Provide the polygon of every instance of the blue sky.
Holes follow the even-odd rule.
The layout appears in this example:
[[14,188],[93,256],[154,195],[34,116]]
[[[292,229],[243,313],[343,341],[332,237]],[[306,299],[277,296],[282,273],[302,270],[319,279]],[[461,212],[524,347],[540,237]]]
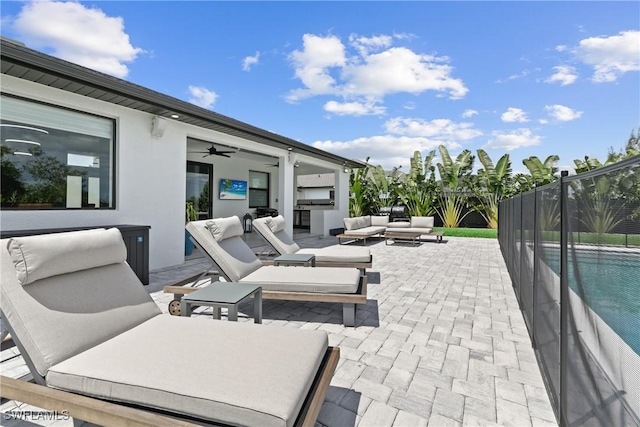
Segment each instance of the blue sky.
[[454,155],[466,148],[474,152],[483,147],[495,161],[505,153],[510,153],[514,171],[526,171],[521,160],[534,154],[544,160],[548,155],[559,154],[561,168],[571,168],[574,159],[587,155],[604,160],[609,147],[621,149],[632,131],[640,126],[640,2],[180,2],[130,1],[76,2],[2,2],[2,35],[22,41],[29,47],[110,74],[348,158],[365,159],[389,169],[397,165],[408,171],[409,159],[416,149],[424,154],[444,143]]

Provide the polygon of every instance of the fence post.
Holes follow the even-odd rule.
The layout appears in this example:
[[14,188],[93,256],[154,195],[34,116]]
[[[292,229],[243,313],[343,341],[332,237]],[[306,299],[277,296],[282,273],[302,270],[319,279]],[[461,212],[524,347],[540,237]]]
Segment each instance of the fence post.
[[568,281],[568,230],[569,226],[568,219],[568,196],[567,185],[565,185],[565,179],[568,175],[568,171],[562,171],[560,181],[560,214],[561,218],[560,229],[560,391],[559,416],[560,426],[563,427],[568,425],[565,411],[567,407],[568,371],[567,373],[568,361],[568,306],[569,302]]
[[532,299],[532,315],[531,328],[532,346],[534,350],[537,350],[536,326],[537,300],[538,285],[537,284],[537,269],[538,247],[539,239],[538,235],[539,233],[537,220],[538,212],[537,199],[538,189],[537,186],[534,190],[533,217],[533,260]]

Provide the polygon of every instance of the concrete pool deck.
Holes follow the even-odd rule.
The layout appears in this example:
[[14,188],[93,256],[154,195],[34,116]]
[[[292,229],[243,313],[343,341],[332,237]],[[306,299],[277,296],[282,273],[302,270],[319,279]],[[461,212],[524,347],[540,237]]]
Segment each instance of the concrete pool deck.
[[[330,345],[341,347],[341,358],[317,422],[317,426],[456,426],[461,425],[542,426],[557,425],[499,247],[497,240],[445,237],[442,243],[427,239],[419,246],[402,243],[386,245],[383,239],[367,242],[374,256],[373,267],[368,270],[368,304],[357,309],[356,328],[343,327],[340,304],[264,301],[262,322],[270,327],[287,327],[324,330],[328,333]],[[164,312],[174,296],[161,292],[164,285],[210,266],[209,261],[195,255],[182,265],[151,272],[148,291]],[[27,371],[10,349],[2,352],[2,375],[18,377]],[[319,247],[337,244],[337,238],[296,235],[300,247]],[[71,421],[31,421],[27,424],[8,424],[15,421],[1,415],[4,425],[72,425]],[[240,321],[252,322],[252,302],[240,306]],[[24,408],[13,402],[3,402],[0,410],[5,414]],[[198,308],[193,316],[211,316],[211,309]]]

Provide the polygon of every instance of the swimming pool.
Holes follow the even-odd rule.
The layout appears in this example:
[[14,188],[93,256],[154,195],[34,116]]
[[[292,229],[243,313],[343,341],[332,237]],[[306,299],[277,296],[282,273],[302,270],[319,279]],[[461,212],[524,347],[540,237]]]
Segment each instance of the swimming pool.
[[[568,263],[568,285],[589,307],[631,347],[636,354],[640,355],[640,253],[630,253],[603,251],[576,251],[574,256],[569,250]],[[559,274],[559,249],[547,248],[543,251],[549,254],[545,261],[553,271]],[[576,263],[572,262],[575,255]]]

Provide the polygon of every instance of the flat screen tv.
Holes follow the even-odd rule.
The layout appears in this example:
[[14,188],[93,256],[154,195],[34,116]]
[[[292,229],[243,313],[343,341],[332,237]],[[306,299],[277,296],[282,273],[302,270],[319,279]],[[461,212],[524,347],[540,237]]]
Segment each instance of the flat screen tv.
[[247,197],[247,181],[227,179],[220,179],[219,188],[219,200],[245,200]]

